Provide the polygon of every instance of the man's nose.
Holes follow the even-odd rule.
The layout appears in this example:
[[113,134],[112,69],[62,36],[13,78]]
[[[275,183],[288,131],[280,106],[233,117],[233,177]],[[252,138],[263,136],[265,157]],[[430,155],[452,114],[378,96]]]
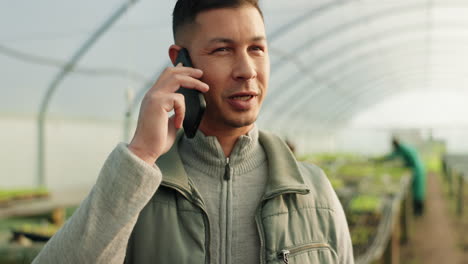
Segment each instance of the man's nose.
[[233,71],[233,77],[237,80],[248,80],[256,78],[257,74],[254,62],[253,60],[247,52],[238,55],[236,59],[235,65]]

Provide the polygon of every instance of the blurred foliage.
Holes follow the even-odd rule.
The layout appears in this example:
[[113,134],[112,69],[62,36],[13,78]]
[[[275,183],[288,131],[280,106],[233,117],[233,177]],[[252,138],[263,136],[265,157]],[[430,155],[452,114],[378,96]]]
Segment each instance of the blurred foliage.
[[380,211],[382,204],[382,198],[374,195],[357,195],[356,197],[352,198],[349,204],[348,209],[352,212],[358,213],[369,212],[371,213]]
[[310,155],[305,155],[299,158],[301,161],[313,163],[317,165],[323,169],[329,179],[339,198],[344,208],[350,229],[355,256],[363,255],[372,243],[377,233],[377,229],[381,220],[382,214],[382,210],[391,203],[393,197],[401,191],[403,176],[411,177],[411,173],[407,168],[403,167],[403,163],[397,160],[382,162],[380,157],[368,157],[360,155],[355,155],[347,153],[326,154]]
[[[48,213],[25,217],[13,217],[4,219],[0,219],[0,263],[31,263],[34,258],[45,244],[42,242],[35,242],[30,239],[39,237],[46,238],[50,237],[58,231],[61,227],[51,223],[52,216],[52,212]],[[65,218],[68,220],[77,208],[78,207],[69,207],[65,209]]]
[[19,188],[15,189],[0,189],[0,206],[5,205],[12,201],[19,200],[25,200],[39,198],[47,197],[51,194],[50,193],[46,188]]
[[[379,225],[388,215],[384,210],[389,207],[396,197],[403,191],[403,187],[409,187],[412,174],[410,169],[405,167],[401,159],[396,159],[389,161],[385,161],[384,156],[376,157],[369,157],[344,153],[328,153],[313,155],[304,155],[298,158],[302,161],[309,162],[317,165],[323,169],[336,192],[345,211],[351,234],[355,257],[365,254],[374,241],[377,234]],[[428,173],[442,173],[443,166],[442,158],[445,153],[444,143],[440,141],[429,141],[423,143],[418,149],[419,153]]]
[[446,152],[446,147],[443,142],[435,141],[428,141],[420,150],[423,162],[426,167],[427,173],[436,173],[438,174],[443,172],[443,168],[442,159]]

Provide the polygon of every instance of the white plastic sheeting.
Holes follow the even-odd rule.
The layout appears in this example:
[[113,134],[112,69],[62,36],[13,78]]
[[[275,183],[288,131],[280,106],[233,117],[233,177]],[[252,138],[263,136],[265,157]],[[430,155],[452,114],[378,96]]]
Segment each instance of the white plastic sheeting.
[[[431,92],[467,94],[468,44],[468,0],[391,0],[385,1],[363,0],[262,0],[262,5],[268,34],[272,69],[269,92],[258,121],[260,127],[274,131],[290,138],[297,137],[297,143],[303,151],[340,150],[339,144],[347,150],[372,150],[363,146],[366,141],[372,146],[383,146],[381,132],[373,139],[380,144],[374,144],[367,131],[347,129],[348,123],[372,118],[372,113],[381,103],[409,92]],[[161,70],[169,64],[167,49],[172,42],[171,13],[175,0],[155,1],[139,0],[97,41],[59,85],[51,98],[46,117],[48,144],[52,146],[53,139],[63,136],[63,131],[52,129],[59,119],[68,124],[74,120],[113,120],[113,132],[109,132],[106,141],[113,142],[125,139],[123,119],[130,106],[135,119],[141,97],[156,78]],[[0,121],[8,129],[13,116],[22,115],[21,120],[28,120],[30,129],[36,129],[34,123],[41,103],[52,80],[95,30],[126,1],[118,0],[92,1],[69,1],[43,0],[39,1],[4,1],[0,3],[0,65],[1,72]],[[4,140],[12,148],[24,142],[36,142],[35,131],[28,131],[28,140],[17,137]],[[399,115],[410,124],[418,115],[418,103],[415,99],[414,115]],[[441,103],[433,106],[444,112],[450,97],[440,96]],[[51,172],[58,160],[49,161],[48,167]],[[103,153],[111,147],[111,142],[97,152]],[[126,97],[130,89],[135,96],[133,101]],[[81,148],[69,146],[61,148],[70,151]],[[85,159],[85,151],[81,150],[82,156],[73,156]],[[344,142],[351,137],[357,138],[352,142]],[[448,113],[438,118],[443,118],[453,114]],[[381,114],[373,118],[386,118]],[[29,150],[35,148],[28,143]],[[96,170],[100,165],[92,164]]]
[[[468,39],[468,2],[451,0],[331,1],[288,1],[270,0],[261,2],[265,14],[272,60],[272,74],[270,90],[259,123],[267,128],[273,119],[292,125],[311,123],[317,125],[342,124],[360,112],[396,93],[410,89],[460,89],[466,78],[466,47]],[[175,1],[152,1],[142,0],[135,2],[134,6],[95,44],[79,63],[77,68],[59,86],[51,101],[50,110],[51,115],[121,119],[126,107],[125,90],[132,89],[137,93],[154,80],[160,69],[168,65],[167,48],[172,43],[171,24],[171,12]],[[0,112],[36,113],[48,85],[58,70],[106,18],[125,1],[91,1],[69,2],[46,0],[38,2],[12,1],[1,3],[0,20],[0,49],[2,76],[2,91],[4,95],[0,99]]]

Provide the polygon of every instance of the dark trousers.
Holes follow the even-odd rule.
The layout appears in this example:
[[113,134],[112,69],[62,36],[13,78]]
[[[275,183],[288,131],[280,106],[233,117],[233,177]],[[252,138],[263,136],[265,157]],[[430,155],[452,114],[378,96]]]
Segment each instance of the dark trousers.
[[423,215],[424,211],[424,201],[415,199],[414,201],[413,199],[413,209],[414,215],[419,216]]

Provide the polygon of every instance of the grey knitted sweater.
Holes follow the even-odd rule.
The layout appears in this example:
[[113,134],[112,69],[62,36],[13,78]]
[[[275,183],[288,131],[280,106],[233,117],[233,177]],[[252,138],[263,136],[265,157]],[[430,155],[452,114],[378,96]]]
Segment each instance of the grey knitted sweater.
[[[266,156],[258,141],[258,131],[255,127],[248,135],[240,137],[231,155],[228,167],[221,147],[215,137],[206,137],[199,132],[192,141],[184,138],[179,151],[190,179],[201,193],[207,208],[208,217],[212,223],[211,240],[211,253],[216,263],[245,263],[248,259],[258,264],[260,244],[254,221],[254,215],[266,184],[267,172]],[[75,213],[59,232],[48,243],[32,263],[123,263],[129,238],[140,212],[157,190],[163,176],[156,166],[150,166],[129,151],[125,144],[121,143],[115,148],[106,161],[93,188]],[[227,167],[229,179],[225,179]]]
[[261,200],[267,180],[268,169],[266,156],[258,140],[258,129],[254,128],[249,134],[239,138],[229,158],[229,163],[215,137],[206,137],[199,131],[193,140],[183,140],[178,149],[185,168],[190,179],[199,191],[205,203],[210,223],[214,223],[211,227],[211,256],[215,263],[248,263],[248,261],[259,263],[260,242],[255,221],[255,212]]

